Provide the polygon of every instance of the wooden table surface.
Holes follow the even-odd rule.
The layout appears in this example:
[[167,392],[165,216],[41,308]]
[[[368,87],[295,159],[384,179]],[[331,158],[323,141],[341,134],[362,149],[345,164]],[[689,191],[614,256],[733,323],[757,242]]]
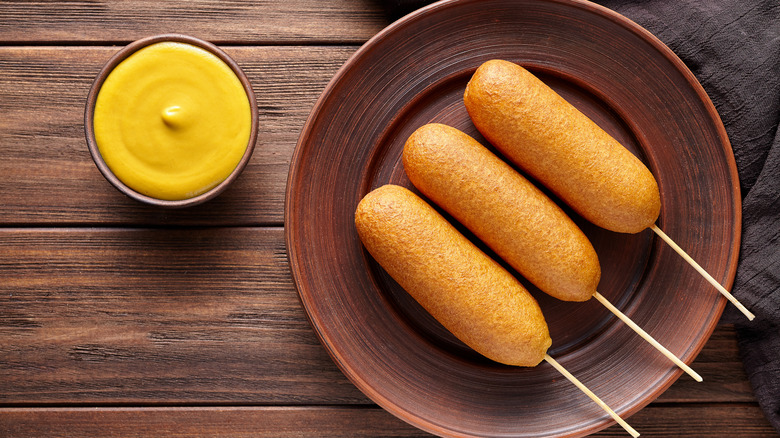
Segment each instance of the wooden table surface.
[[[0,1],[0,437],[317,436],[426,436],[375,405],[344,377],[321,346],[305,316],[292,281],[284,244],[283,205],[288,166],[299,134],[313,104],[339,66],[368,39],[390,23],[377,2],[362,0],[191,1],[183,3],[136,0],[117,2],[38,2]],[[84,137],[83,112],[89,87],[103,64],[125,43],[159,33],[184,33],[214,42],[231,55],[246,72],[257,94],[261,129],[253,158],[242,175],[226,193],[206,204],[186,210],[166,210],[144,206],[123,196],[105,181],[90,158]],[[739,360],[734,328],[720,325],[692,366],[705,378],[700,384],[683,375],[667,392],[628,420],[644,436],[777,437],[759,409]],[[628,436],[617,425],[595,436]]]

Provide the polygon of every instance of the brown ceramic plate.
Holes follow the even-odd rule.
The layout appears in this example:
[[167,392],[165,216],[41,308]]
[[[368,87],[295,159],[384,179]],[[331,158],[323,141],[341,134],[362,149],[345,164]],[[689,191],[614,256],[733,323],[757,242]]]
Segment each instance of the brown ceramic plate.
[[[681,61],[657,39],[628,19],[594,4],[571,0],[463,0],[437,3],[400,20],[373,37],[346,62],[323,92],[303,129],[292,160],[286,196],[286,240],[292,272],[304,308],[324,346],[347,377],[371,399],[401,419],[435,434],[467,436],[583,436],[614,424],[602,410],[545,362],[534,368],[515,368],[496,364],[474,353],[445,331],[394,283],[363,249],[354,228],[353,215],[358,201],[370,190],[388,182],[411,187],[400,160],[403,142],[418,126],[433,121],[452,125],[485,142],[471,123],[461,101],[465,85],[477,66],[494,57],[524,64],[599,123],[645,161],[658,179],[663,205],[658,224],[717,279],[730,288],[736,270],[741,220],[738,180],[733,155],[723,126],[707,95]],[[574,216],[598,251],[603,273],[599,291],[671,351],[690,364],[711,335],[726,301],[675,253],[647,230],[634,236],[601,230]],[[585,303],[564,303],[533,290],[544,311],[554,341],[549,352],[621,415],[627,418],[661,394],[683,373],[592,299]]]

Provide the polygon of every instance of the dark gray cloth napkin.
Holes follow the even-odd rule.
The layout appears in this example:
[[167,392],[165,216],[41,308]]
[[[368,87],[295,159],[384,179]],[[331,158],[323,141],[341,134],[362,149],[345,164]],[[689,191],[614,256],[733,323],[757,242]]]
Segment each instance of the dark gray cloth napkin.
[[[743,199],[743,230],[738,270],[732,292],[757,317],[751,323],[729,303],[721,321],[736,325],[741,357],[758,401],[772,425],[780,432],[780,133],[777,126],[780,121],[780,3],[776,0],[596,0],[601,4],[631,19],[651,32],[675,52],[695,75],[713,102],[721,117],[732,144],[738,169]],[[395,19],[431,2],[423,0],[382,0],[389,17]]]
[[780,3],[776,1],[716,0],[703,2],[692,0],[672,2],[651,0],[632,2],[602,0],[601,4],[621,13],[649,30],[671,48],[685,63],[698,79],[718,110],[732,145],[738,169],[743,199],[743,228],[739,264],[732,293],[757,316],[751,323],[731,305],[727,305],[722,321],[736,324],[741,357],[757,399],[771,424],[780,432],[780,134],[777,127],[780,120]]

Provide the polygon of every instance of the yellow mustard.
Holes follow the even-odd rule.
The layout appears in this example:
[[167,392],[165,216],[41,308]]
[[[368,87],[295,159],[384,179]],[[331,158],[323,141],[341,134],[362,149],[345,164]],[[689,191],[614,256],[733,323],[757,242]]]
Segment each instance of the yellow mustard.
[[98,94],[93,117],[95,137],[100,154],[109,168],[124,184],[138,192],[154,198],[166,200],[182,200],[200,195],[226,179],[239,163],[248,145],[252,121],[249,99],[239,79],[229,66],[214,54],[193,45],[177,42],[159,42],[138,50],[115,67],[105,80]]

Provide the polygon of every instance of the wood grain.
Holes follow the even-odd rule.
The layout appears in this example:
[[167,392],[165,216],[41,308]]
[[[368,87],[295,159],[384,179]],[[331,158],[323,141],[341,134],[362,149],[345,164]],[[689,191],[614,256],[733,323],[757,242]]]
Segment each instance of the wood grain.
[[[180,437],[227,437],[280,438],[310,436],[333,438],[363,436],[402,437],[426,437],[431,436],[403,422],[381,409],[369,407],[357,410],[345,407],[240,407],[186,408],[45,408],[33,410],[27,409],[0,408],[0,435],[18,438],[59,437],[128,438],[153,436]],[[721,405],[704,404],[681,407],[649,406],[629,419],[630,423],[645,437],[667,438],[671,437],[750,438],[761,438],[777,436],[756,405],[725,404]],[[608,437],[626,437],[625,431],[618,426],[613,426],[590,436],[595,438]]]
[[84,404],[281,403],[366,403],[361,393],[346,381],[319,344],[306,319],[290,279],[281,229],[218,228],[185,230],[116,229],[84,230],[0,230],[0,359],[0,404]]
[[325,3],[317,0],[280,0],[249,2],[237,0],[197,0],[185,2],[162,2],[151,0],[139,0],[115,2],[71,1],[54,3],[43,1],[12,0],[0,2],[0,42],[11,43],[44,42],[83,43],[111,41],[125,43],[148,36],[165,33],[183,33],[218,43],[266,44],[313,43],[361,43],[376,33],[389,23],[378,2],[370,0],[336,0]]
[[102,66],[119,48],[105,47],[0,47],[0,182],[0,225],[33,224],[59,225],[86,224],[247,225],[282,225],[284,197],[289,161],[300,131],[314,102],[338,67],[356,50],[355,46],[333,47],[226,47],[226,52],[237,61],[252,83],[257,99],[260,119],[258,137],[253,156],[244,172],[225,193],[203,205],[180,211],[163,210],[143,205],[122,195],[103,178],[90,158],[83,129],[84,111],[89,87]]
[[[359,46],[389,23],[377,0],[308,0],[159,2],[146,0],[116,2],[7,0],[0,2],[0,436],[27,437],[170,437],[428,436],[373,404],[339,370],[318,340],[301,306],[290,276],[282,227],[285,185],[292,152],[313,104],[336,71]],[[260,134],[252,162],[230,190],[208,204],[182,211],[165,211],[138,204],[118,193],[102,178],[89,157],[84,139],[83,114],[88,89],[103,63],[124,44],[151,34],[181,32],[215,42],[235,58],[250,78],[258,99]],[[717,328],[692,366],[706,379],[700,385],[683,375],[658,399],[629,419],[644,436],[777,437],[758,408],[739,359],[733,326]],[[626,436],[617,425],[593,436]]]
[[95,438],[122,437],[126,438],[155,436],[176,437],[229,437],[276,438],[316,436],[326,438],[346,438],[372,436],[395,437],[415,437],[430,436],[377,408],[353,409],[342,407],[303,407],[299,408],[253,407],[240,408],[228,407],[211,408],[160,408],[40,409],[36,410],[0,409],[0,436],[27,437],[91,437]]

